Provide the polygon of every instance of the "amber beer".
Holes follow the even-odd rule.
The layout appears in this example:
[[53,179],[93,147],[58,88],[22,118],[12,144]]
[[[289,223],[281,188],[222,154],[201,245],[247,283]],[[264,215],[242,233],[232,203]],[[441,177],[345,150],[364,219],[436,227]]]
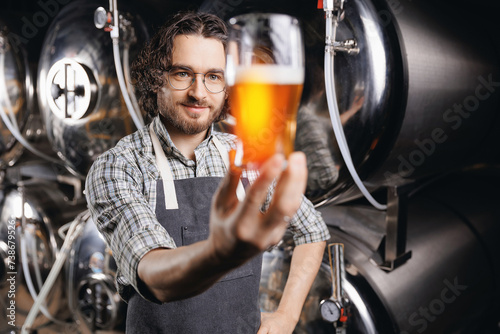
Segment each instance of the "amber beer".
[[230,98],[231,112],[236,119],[235,134],[239,137],[240,145],[237,151],[237,159],[241,156],[241,161],[235,161],[243,167],[252,166],[256,167],[277,152],[282,153],[286,156],[293,152],[296,126],[296,117],[303,86],[303,71],[295,71],[289,67],[275,65],[253,65],[255,66],[237,68],[234,83],[230,90]]

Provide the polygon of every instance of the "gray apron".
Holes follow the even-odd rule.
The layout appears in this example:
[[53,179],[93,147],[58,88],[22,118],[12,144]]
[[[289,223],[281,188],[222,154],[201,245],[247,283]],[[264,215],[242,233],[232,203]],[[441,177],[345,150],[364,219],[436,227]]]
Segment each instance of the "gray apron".
[[[136,293],[130,298],[127,311],[126,328],[127,333],[202,333],[255,334],[260,326],[260,311],[258,303],[258,294],[262,260],[262,256],[258,256],[229,273],[204,293],[191,298],[159,305],[146,300]],[[209,215],[212,198],[222,178],[218,177],[203,177],[177,180],[173,180],[171,171],[164,153],[154,131],[149,127],[158,166],[162,179],[157,182],[156,215],[160,223],[173,238],[177,246],[185,246],[208,238],[209,230]],[[214,135],[213,141],[227,165],[228,160],[227,153]],[[239,184],[239,196],[243,187]]]

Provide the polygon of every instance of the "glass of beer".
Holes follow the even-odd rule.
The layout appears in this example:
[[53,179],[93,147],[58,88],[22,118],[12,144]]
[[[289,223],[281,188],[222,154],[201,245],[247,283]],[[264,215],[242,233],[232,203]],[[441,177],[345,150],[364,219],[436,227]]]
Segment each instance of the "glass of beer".
[[282,153],[287,157],[294,149],[296,117],[302,92],[304,77],[304,49],[301,31],[297,18],[283,14],[251,13],[234,17],[229,20],[229,37],[227,50],[226,81],[229,91],[229,101],[231,113],[236,122],[234,129],[238,141],[234,165],[249,169],[256,168],[275,153]]

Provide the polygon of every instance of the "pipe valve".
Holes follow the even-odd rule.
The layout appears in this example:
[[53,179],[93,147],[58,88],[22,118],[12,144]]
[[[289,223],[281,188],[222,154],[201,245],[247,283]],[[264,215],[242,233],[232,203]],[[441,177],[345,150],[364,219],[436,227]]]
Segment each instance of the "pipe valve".
[[102,7],[99,7],[95,10],[94,15],[94,25],[99,29],[103,29],[108,32],[112,29],[113,25],[113,16],[111,12],[106,11],[106,9]]
[[359,48],[355,39],[346,39],[348,40],[340,41],[335,41],[326,46],[325,52],[347,52],[348,54],[352,54],[354,55],[359,53]]

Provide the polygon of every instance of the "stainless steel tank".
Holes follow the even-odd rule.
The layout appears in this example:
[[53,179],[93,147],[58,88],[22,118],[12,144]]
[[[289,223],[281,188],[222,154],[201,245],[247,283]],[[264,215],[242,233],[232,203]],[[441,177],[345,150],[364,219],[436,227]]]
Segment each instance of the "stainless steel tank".
[[111,251],[89,215],[87,214],[84,221],[85,226],[82,233],[72,246],[71,252],[66,264],[67,295],[70,309],[83,332],[93,333],[97,331],[105,331],[124,332],[126,312],[126,304],[120,297],[115,286],[116,264],[112,256]]
[[[404,185],[427,176],[443,173],[481,163],[498,162],[498,128],[500,64],[495,47],[496,40],[477,19],[470,25],[463,25],[464,7],[439,4],[423,1],[418,3],[391,1],[384,2],[350,1],[346,3],[345,16],[338,29],[338,40],[356,39],[360,52],[356,55],[338,52],[335,63],[338,97],[341,113],[346,114],[355,106],[358,95],[364,99],[361,108],[345,121],[344,129],[356,169],[369,188]],[[342,181],[331,189],[322,198],[346,198],[350,195]],[[477,42],[471,47],[470,40]]]
[[[499,42],[490,25],[482,23],[478,8],[426,1],[361,1],[346,1],[337,32],[337,41],[355,40],[359,52],[336,52],[334,63],[335,87],[343,128],[356,170],[370,191],[381,190],[375,194],[383,202],[387,201],[385,188],[415,186],[408,199],[406,232],[400,236],[411,256],[397,268],[384,268],[384,258],[388,237],[388,221],[399,218],[372,207],[364,202],[346,167],[333,132],[326,99],[324,68],[325,38],[325,13],[309,2],[261,1],[205,1],[200,8],[227,18],[247,12],[278,12],[296,16],[302,23],[306,48],[306,82],[298,116],[296,148],[307,153],[310,173],[306,195],[316,204],[331,229],[332,241],[345,244],[346,271],[345,296],[350,305],[344,333],[494,333],[498,332],[500,270],[498,238],[500,234],[497,190],[499,178],[496,168],[499,158],[500,67]],[[332,295],[331,275],[325,261],[304,307],[296,333],[336,333],[335,328],[321,319],[318,302]],[[288,270],[290,250],[285,248],[265,255],[261,287],[261,308],[271,311],[277,307]],[[418,189],[420,182],[428,182],[423,189]],[[478,170],[469,174],[468,169]]]
[[[82,197],[78,199],[75,195],[79,189],[71,188],[68,184],[42,178],[54,173],[50,166],[44,169],[37,165],[26,165],[22,167],[10,167],[7,178],[3,180],[0,193],[0,303],[5,310],[14,303],[14,322],[16,326],[21,326],[33,304],[33,300],[39,293],[54,263],[57,254],[62,244],[62,239],[58,232],[59,228],[73,220],[77,214],[84,210],[86,204]],[[67,306],[67,298],[64,287],[65,278],[59,274],[43,306],[44,310],[39,313],[32,328],[38,328],[50,325],[56,325],[65,328],[66,322],[72,319]],[[13,329],[10,323],[13,319],[8,317],[11,312],[2,312],[0,324],[0,331]]]
[[[26,51],[23,45],[12,40],[11,35],[13,33],[8,26],[0,21],[0,107],[5,115],[13,123],[17,125],[21,133],[25,134],[28,128],[27,124],[31,115],[33,115],[33,81],[29,69]],[[23,146],[15,138],[4,122],[2,117],[0,120],[0,168],[4,168],[12,165],[19,159],[23,152]]]
[[[466,6],[450,5],[428,1],[345,1],[343,19],[337,28],[337,41],[356,40],[358,53],[337,52],[334,61],[336,91],[343,127],[354,165],[359,175],[369,190],[406,184],[422,178],[480,163],[498,161],[498,137],[500,101],[500,58],[495,49],[495,35],[472,14],[470,23],[465,24],[464,19],[468,15]],[[309,166],[308,197],[318,204],[344,202],[361,196],[351,177],[337,146],[326,102],[324,68],[325,30],[325,12],[315,7],[317,2],[255,1],[205,1],[200,8],[217,14],[227,19],[242,13],[256,11],[285,13],[298,17],[303,28],[306,51],[306,78],[297,127],[296,149],[307,152]]]
[[[412,257],[403,265],[392,271],[381,270],[380,263],[386,224],[384,215],[370,206],[362,204],[328,205],[319,209],[331,227],[332,241],[344,244],[346,275],[343,294],[348,302],[347,319],[343,333],[497,333],[499,316],[498,300],[500,296],[497,288],[500,283],[500,263],[497,258],[500,248],[497,240],[500,233],[498,202],[500,198],[497,190],[500,185],[500,175],[498,170],[476,170],[466,173],[452,174],[431,185],[418,189],[411,195],[408,207],[408,232],[407,247],[412,253]],[[322,320],[318,302],[331,296],[332,292],[330,269],[326,259],[307,298],[296,333],[336,333],[333,325]],[[289,268],[291,249],[284,247],[265,256],[261,286],[261,306],[265,310],[273,311],[279,302]]]
[[[48,137],[58,155],[84,176],[97,156],[115,145],[119,139],[135,130],[135,126],[122,98],[113,60],[112,42],[109,32],[97,29],[94,24],[94,12],[99,6],[108,7],[108,1],[72,1],[65,6],[54,19],[46,35],[40,55],[38,71],[38,101],[44,119]],[[121,32],[121,55],[127,60],[123,66],[127,72],[128,61],[133,60],[137,51],[147,39],[147,31],[140,17],[127,14],[126,8],[120,8],[122,17]]]

